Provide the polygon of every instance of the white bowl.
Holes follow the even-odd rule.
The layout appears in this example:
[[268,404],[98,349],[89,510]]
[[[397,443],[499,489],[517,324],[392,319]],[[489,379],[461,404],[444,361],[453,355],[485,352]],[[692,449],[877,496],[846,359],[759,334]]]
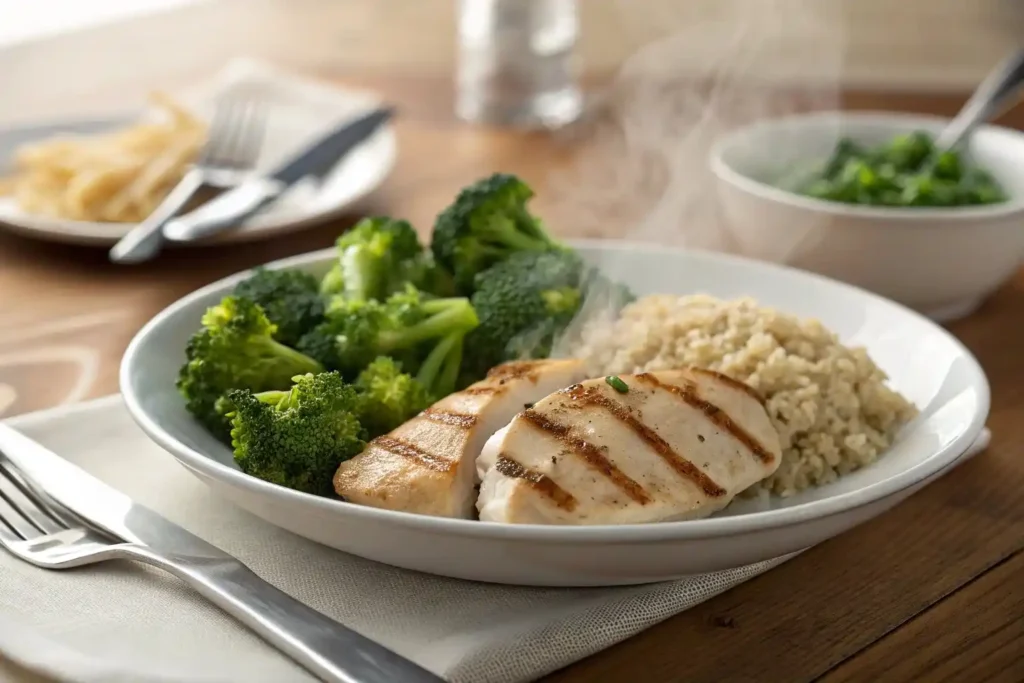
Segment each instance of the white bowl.
[[773,186],[772,182],[793,165],[827,159],[839,138],[845,136],[866,144],[881,144],[897,134],[920,130],[937,134],[949,119],[917,115],[892,113],[826,112],[769,120],[736,130],[715,143],[710,158],[725,218],[736,241],[736,251],[744,256],[784,263],[854,284],[912,307],[936,319],[947,320],[967,314],[1017,271],[1024,253],[1024,133],[996,126],[981,126],[970,140],[969,155],[1002,183],[1011,197],[1006,204],[958,208],[867,207],[807,198]]
[[[381,562],[440,575],[491,582],[536,585],[607,585],[651,582],[744,565],[801,550],[836,535],[887,510],[951,466],[981,432],[989,409],[989,384],[975,359],[955,338],[931,322],[905,308],[855,288],[796,270],[720,255],[611,243],[580,243],[583,255],[642,294],[703,292],[720,297],[756,296],[761,302],[798,315],[820,318],[848,343],[865,345],[878,364],[891,374],[893,385],[921,409],[921,414],[902,434],[890,451],[873,464],[830,485],[762,505],[747,500],[710,519],[660,524],[584,527],[512,525],[430,517],[365,507],[293,491],[247,476],[235,468],[230,450],[207,433],[185,410],[174,384],[187,338],[198,328],[202,312],[226,294],[244,273],[207,286],[171,305],[146,325],[131,342],[121,366],[121,388],[130,413],[146,433],[219,494],[268,521],[317,542]],[[330,250],[277,262],[271,267],[294,266],[323,274],[335,256]]]

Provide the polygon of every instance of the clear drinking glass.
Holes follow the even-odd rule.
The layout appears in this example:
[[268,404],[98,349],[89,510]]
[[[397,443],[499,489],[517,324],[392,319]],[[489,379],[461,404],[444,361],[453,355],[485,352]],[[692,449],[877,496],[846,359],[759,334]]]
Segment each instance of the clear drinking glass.
[[582,109],[582,95],[578,85],[575,52],[579,28],[576,0],[458,0],[458,54],[456,112],[459,117],[471,122],[528,127],[558,127],[578,119]]

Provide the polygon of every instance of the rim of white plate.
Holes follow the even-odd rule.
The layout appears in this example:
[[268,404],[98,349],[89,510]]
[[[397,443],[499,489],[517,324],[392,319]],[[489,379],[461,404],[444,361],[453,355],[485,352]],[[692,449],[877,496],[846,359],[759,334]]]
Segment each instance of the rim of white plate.
[[[131,387],[130,376],[136,355],[154,329],[170,316],[210,293],[225,288],[252,273],[251,269],[222,278],[175,301],[147,322],[129,343],[120,365],[119,382],[128,412],[148,436],[187,467],[252,493],[308,505],[320,510],[421,529],[469,537],[499,537],[510,540],[556,543],[629,543],[670,541],[728,536],[781,527],[838,514],[887,498],[915,485],[948,467],[969,448],[985,426],[990,408],[990,385],[977,358],[953,335],[912,309],[857,287],[802,270],[725,253],[688,249],[686,255],[762,270],[794,272],[811,279],[847,289],[924,322],[958,348],[969,365],[970,373],[978,390],[979,407],[966,430],[918,464],[884,480],[853,491],[784,508],[725,517],[648,524],[575,526],[512,524],[427,516],[359,505],[296,491],[252,477],[225,465],[181,443],[146,412]],[[622,250],[666,249],[657,245],[613,240],[570,240],[575,247],[608,249],[609,243]],[[334,250],[329,248],[266,263],[268,269],[310,264],[331,256]]]

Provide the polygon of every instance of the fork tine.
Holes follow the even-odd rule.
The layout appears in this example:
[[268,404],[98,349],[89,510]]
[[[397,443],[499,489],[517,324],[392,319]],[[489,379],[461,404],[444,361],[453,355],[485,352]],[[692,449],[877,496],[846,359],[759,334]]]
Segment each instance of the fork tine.
[[40,536],[42,532],[28,521],[20,512],[18,508],[2,488],[0,491],[0,523],[12,534],[21,540],[29,540]]
[[248,109],[249,116],[244,126],[244,132],[239,161],[240,166],[247,167],[255,166],[260,153],[265,135],[266,125],[266,115],[265,108],[259,101],[250,101]]
[[[0,454],[0,496],[6,504],[36,531],[32,535],[55,533],[67,529],[68,525],[57,515],[51,511],[47,503],[28,483],[17,470],[12,463]],[[15,530],[24,538],[27,529],[17,527]],[[9,521],[8,526],[17,526]]]
[[236,114],[237,104],[235,98],[223,96],[216,98],[214,109],[214,113],[209,127],[206,145],[203,154],[203,162],[219,164],[222,160],[226,149],[230,149],[232,137],[237,129],[237,118]]
[[223,151],[222,165],[237,169],[244,166],[252,109],[252,103],[246,99],[235,104],[236,114],[232,131]]

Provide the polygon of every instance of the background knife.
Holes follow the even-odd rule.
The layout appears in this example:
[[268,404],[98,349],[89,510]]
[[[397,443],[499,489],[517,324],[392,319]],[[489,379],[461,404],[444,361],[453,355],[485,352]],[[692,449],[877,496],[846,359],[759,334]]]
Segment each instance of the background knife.
[[242,224],[280,196],[285,190],[304,178],[311,177],[322,179],[349,152],[367,139],[394,114],[393,108],[388,107],[375,110],[330,132],[267,175],[252,178],[213,199],[191,212],[169,221],[163,228],[163,237],[174,242],[187,242],[211,236]]

